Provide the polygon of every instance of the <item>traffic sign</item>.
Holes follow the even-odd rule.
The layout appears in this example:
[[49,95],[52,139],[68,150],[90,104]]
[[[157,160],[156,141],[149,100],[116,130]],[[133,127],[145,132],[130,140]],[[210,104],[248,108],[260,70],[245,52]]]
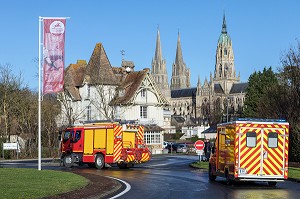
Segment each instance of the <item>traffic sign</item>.
[[195,142],[194,147],[198,150],[203,150],[204,148],[204,142],[201,140],[199,140]]

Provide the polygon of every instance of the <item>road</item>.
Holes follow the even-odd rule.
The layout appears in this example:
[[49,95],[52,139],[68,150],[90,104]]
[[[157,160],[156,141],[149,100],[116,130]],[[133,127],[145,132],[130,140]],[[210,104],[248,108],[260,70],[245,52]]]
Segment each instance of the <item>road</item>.
[[[163,198],[170,199],[185,198],[234,199],[300,199],[300,184],[298,183],[287,181],[280,183],[274,188],[268,186],[267,183],[253,183],[249,182],[239,183],[229,186],[225,184],[225,180],[222,178],[217,178],[215,182],[209,182],[207,172],[200,169],[196,169],[189,167],[190,163],[198,160],[198,156],[174,155],[164,155],[162,156],[154,156],[150,162],[138,165],[128,170],[121,170],[117,167],[112,167],[105,170],[98,170],[89,168],[84,166],[71,168],[74,170],[77,169],[82,172],[93,173],[104,176],[109,176],[120,179],[128,183],[131,188],[127,193],[119,197],[123,199],[142,198],[142,199]],[[37,167],[37,162],[25,162],[17,164],[12,163],[10,164],[1,162],[0,166],[11,167]],[[43,164],[43,169],[56,169],[65,170],[65,168],[49,164]]]

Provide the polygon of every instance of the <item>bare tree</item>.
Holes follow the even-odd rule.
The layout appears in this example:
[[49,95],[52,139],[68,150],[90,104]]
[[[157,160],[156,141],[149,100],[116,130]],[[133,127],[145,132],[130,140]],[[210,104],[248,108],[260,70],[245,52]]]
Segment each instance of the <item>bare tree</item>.
[[97,85],[95,86],[96,92],[99,97],[91,99],[91,102],[94,106],[99,112],[99,114],[100,118],[104,118],[103,117],[108,120],[113,120],[115,119],[116,109],[114,106],[110,106],[110,104],[109,104],[114,97],[115,96],[116,88],[115,86],[101,85]]
[[[75,121],[80,119],[83,117],[83,113],[86,111],[86,107],[82,108],[81,108],[79,112],[76,112],[73,108],[73,104],[74,102],[69,94],[67,89],[64,89],[64,91],[57,94],[57,99],[61,104],[61,110],[62,114],[61,117],[66,117],[68,125],[67,123],[68,126],[73,126]],[[62,120],[62,118],[59,119]]]
[[16,99],[14,96],[16,92],[17,91],[21,89],[22,80],[22,76],[21,73],[18,77],[13,75],[11,69],[9,68],[13,67],[9,64],[7,64],[4,66],[0,65],[0,87],[1,109],[1,126],[3,127],[1,131],[1,135],[8,141],[10,138],[10,133],[13,133],[10,131],[11,123],[12,125],[13,116],[10,111],[14,108],[14,106]]

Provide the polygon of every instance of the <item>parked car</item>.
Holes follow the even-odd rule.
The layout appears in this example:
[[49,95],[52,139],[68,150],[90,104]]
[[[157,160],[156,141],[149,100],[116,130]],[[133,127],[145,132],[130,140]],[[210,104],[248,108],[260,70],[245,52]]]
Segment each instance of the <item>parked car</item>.
[[188,149],[186,144],[179,144],[176,151],[178,153],[186,153]]
[[165,141],[163,143],[163,148],[166,148],[169,143]]
[[173,152],[171,153],[177,152],[177,150],[178,144],[176,143],[168,143],[166,147],[167,150],[168,148],[168,152],[170,153]]

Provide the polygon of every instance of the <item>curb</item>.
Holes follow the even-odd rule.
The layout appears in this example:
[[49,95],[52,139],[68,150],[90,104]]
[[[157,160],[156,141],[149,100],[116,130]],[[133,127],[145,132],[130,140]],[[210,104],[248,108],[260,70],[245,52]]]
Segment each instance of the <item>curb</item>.
[[[122,188],[122,184],[118,181],[113,179],[115,183],[118,184],[114,187],[112,187],[114,188],[110,190],[103,193],[98,194],[94,196],[89,197],[86,199],[96,199],[105,198],[105,197],[113,194],[117,192],[118,190]],[[112,179],[113,178],[111,178],[104,176],[102,176],[108,179]]]

